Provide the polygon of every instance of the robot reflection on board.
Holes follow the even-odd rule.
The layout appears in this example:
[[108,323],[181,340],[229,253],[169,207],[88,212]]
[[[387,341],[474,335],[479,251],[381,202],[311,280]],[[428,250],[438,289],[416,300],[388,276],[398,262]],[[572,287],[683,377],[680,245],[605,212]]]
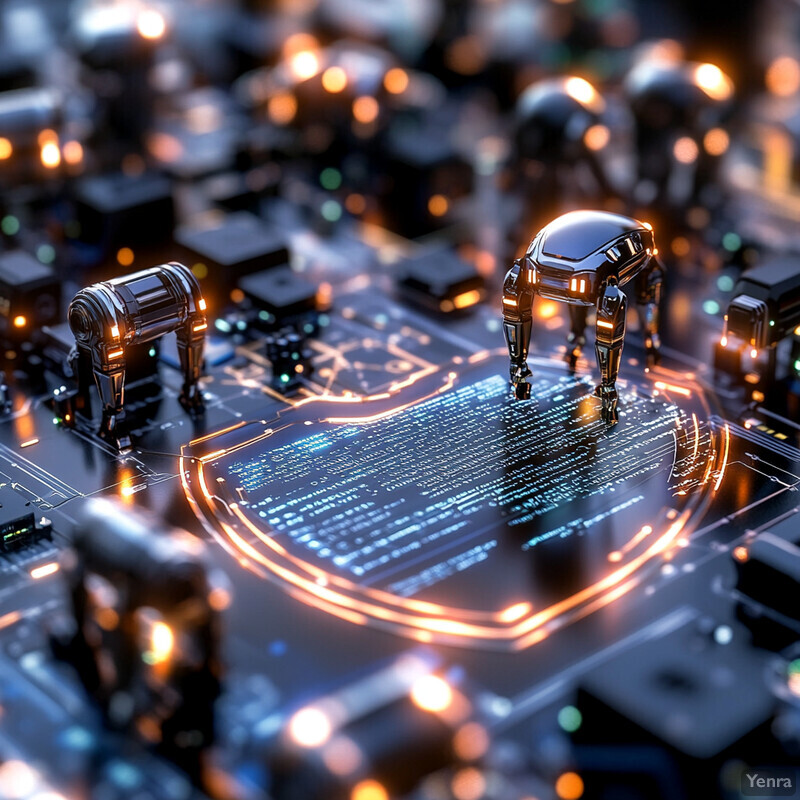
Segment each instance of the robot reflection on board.
[[535,295],[569,304],[571,321],[567,361],[573,369],[584,345],[587,313],[590,306],[596,306],[596,356],[602,380],[594,392],[602,401],[601,414],[604,421],[614,424],[618,421],[616,384],[625,336],[627,299],[620,287],[632,281],[635,301],[640,309],[648,367],[659,360],[659,307],[664,271],[655,246],[652,226],[632,218],[607,212],[582,210],[567,213],[553,220],[536,235],[523,258],[517,260],[505,277],[502,302],[504,322],[503,329],[511,360],[510,377],[517,399],[529,399],[531,390],[526,378],[532,375],[527,363],[532,326],[532,311]]

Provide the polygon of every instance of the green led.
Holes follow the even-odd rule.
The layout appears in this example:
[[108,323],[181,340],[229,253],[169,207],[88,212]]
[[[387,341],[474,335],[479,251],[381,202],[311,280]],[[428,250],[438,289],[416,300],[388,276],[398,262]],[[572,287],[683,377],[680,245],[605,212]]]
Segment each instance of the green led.
[[800,360],[796,360],[794,363],[794,369],[798,372],[800,372]]
[[156,355],[156,349],[153,347],[151,347],[148,352],[149,356],[151,357],[155,357]]
[[0,222],[0,228],[4,234],[11,236],[15,235],[20,230],[20,224],[18,219],[12,215],[6,215]]
[[774,327],[775,323],[774,320],[770,320],[769,322],[769,326],[772,327]]
[[322,204],[321,213],[325,220],[331,222],[336,222],[342,217],[342,207],[336,200],[327,200]]
[[723,236],[722,241],[723,247],[730,252],[735,252],[740,248],[742,243],[739,235],[733,232],[728,232]]
[[50,244],[41,244],[36,251],[36,255],[39,261],[44,264],[52,264],[56,256],[55,250]]
[[562,708],[558,714],[558,725],[565,731],[571,733],[577,731],[580,727],[582,723],[582,713],[575,707],[570,705]]
[[718,303],[714,300],[706,300],[703,304],[703,309],[707,314],[712,315],[716,315],[720,311],[720,307]]
[[284,373],[285,374],[281,374],[280,378],[281,382],[285,383],[289,383],[290,377],[288,374]]
[[320,184],[327,190],[332,191],[338,189],[342,183],[342,176],[338,169],[329,167],[323,170],[320,175]]
[[790,662],[788,666],[788,673],[791,675],[800,675],[800,657]]
[[717,287],[721,290],[719,291],[727,292],[732,290],[734,286],[734,281],[730,276],[726,275],[721,275],[717,280]]

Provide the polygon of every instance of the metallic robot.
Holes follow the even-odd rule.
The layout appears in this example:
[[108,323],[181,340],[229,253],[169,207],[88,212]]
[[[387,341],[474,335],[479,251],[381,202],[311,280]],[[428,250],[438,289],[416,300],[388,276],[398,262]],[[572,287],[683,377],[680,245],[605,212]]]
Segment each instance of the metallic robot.
[[618,420],[616,384],[625,334],[627,298],[620,287],[633,280],[636,302],[640,306],[648,365],[657,362],[660,343],[658,332],[660,298],[664,269],[658,258],[651,226],[631,218],[601,211],[576,211],[562,215],[543,228],[532,241],[524,257],[517,260],[507,274],[504,283],[502,303],[504,321],[503,328],[511,359],[510,375],[516,396],[523,399],[530,397],[530,384],[525,380],[531,374],[527,361],[532,325],[532,308],[535,295],[569,304],[571,320],[567,361],[574,367],[585,340],[586,319],[589,307],[596,306],[596,355],[602,381],[594,393],[602,399],[602,419],[613,424]]
[[78,292],[69,307],[68,320],[78,346],[89,358],[102,404],[102,418],[100,434],[122,450],[130,448],[130,440],[122,425],[124,415],[125,347],[153,340],[172,331],[176,331],[179,357],[184,379],[180,402],[191,413],[202,411],[203,400],[199,385],[207,324],[206,307],[198,281],[189,269],[181,264],[171,262],[162,265],[93,285]]

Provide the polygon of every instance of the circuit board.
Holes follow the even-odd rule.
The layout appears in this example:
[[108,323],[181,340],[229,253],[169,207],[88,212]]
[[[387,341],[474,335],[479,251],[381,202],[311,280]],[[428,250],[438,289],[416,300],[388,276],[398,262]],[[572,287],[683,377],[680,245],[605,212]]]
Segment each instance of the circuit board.
[[[40,33],[0,62],[0,324],[4,340],[0,464],[0,800],[440,800],[614,800],[793,796],[800,743],[800,503],[800,311],[800,269],[791,113],[800,85],[791,37],[774,27],[800,30],[798,9],[735,9],[720,38],[703,37],[703,12],[682,3],[494,2],[490,3],[348,3],[99,5],[43,3],[0,6],[2,42],[24,29]],[[619,421],[601,418],[592,311],[577,350],[569,306],[543,296],[533,303],[528,398],[514,396],[503,329],[503,277],[545,221],[580,206],[648,219],[665,266],[657,361],[646,351],[647,321],[631,306],[617,384]],[[68,306],[82,291],[110,297],[133,272],[178,261],[202,292],[198,394],[190,395],[186,334],[141,290],[141,318],[92,351]],[[726,109],[665,123],[662,143],[645,102],[684,103],[672,96],[640,97],[634,44],[662,64],[691,63],[691,81]],[[764,329],[738,344],[737,309],[772,303],[777,290],[753,269],[778,253],[785,285]],[[538,80],[540,99],[565,90],[582,112],[554,133],[519,97]],[[758,21],[760,43],[791,54],[736,66],[737,26]],[[102,393],[112,360],[125,352],[124,416]],[[15,112],[40,88],[61,92],[58,114],[37,98],[31,135]],[[542,49],[534,56],[519,44],[514,18]],[[652,166],[667,141],[666,175]],[[43,61],[26,78],[31,51]]]

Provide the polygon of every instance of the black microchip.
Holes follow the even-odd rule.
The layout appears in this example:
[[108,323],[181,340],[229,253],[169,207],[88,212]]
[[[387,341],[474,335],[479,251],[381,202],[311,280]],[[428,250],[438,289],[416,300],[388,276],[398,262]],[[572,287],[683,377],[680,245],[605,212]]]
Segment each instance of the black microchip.
[[467,308],[483,299],[485,291],[485,281],[474,265],[462,259],[454,252],[447,250],[436,250],[410,259],[400,267],[399,291],[409,299],[419,304],[437,311],[450,312]]
[[797,586],[800,579],[800,531],[794,518],[789,519],[756,536],[749,545],[746,559],[735,561],[738,573],[737,589],[743,594],[791,619],[800,620],[800,611],[795,601]]
[[26,338],[35,330],[52,323],[58,318],[60,311],[61,285],[54,269],[42,263],[25,251],[11,251],[0,255],[0,331],[15,339]]
[[31,503],[6,484],[0,488],[0,552],[7,552],[24,547],[48,534],[50,525],[38,527],[36,523],[36,514],[37,510]]
[[240,287],[255,307],[268,313],[279,320],[283,320],[315,311],[317,288],[314,284],[294,272],[288,266],[272,270],[266,270],[248,276],[240,281]]
[[101,243],[106,248],[138,246],[165,241],[171,235],[175,217],[171,182],[165,177],[155,174],[146,174],[139,176],[129,176],[121,174],[111,174],[87,178],[80,182],[76,191],[77,199],[76,208],[81,230],[81,239],[86,242]]
[[179,228],[175,235],[176,241],[185,250],[184,261],[191,266],[200,263],[205,265],[207,272],[206,282],[213,287],[233,287],[237,279],[255,272],[288,263],[289,252],[282,233],[248,212],[237,212],[225,215],[201,226]]

